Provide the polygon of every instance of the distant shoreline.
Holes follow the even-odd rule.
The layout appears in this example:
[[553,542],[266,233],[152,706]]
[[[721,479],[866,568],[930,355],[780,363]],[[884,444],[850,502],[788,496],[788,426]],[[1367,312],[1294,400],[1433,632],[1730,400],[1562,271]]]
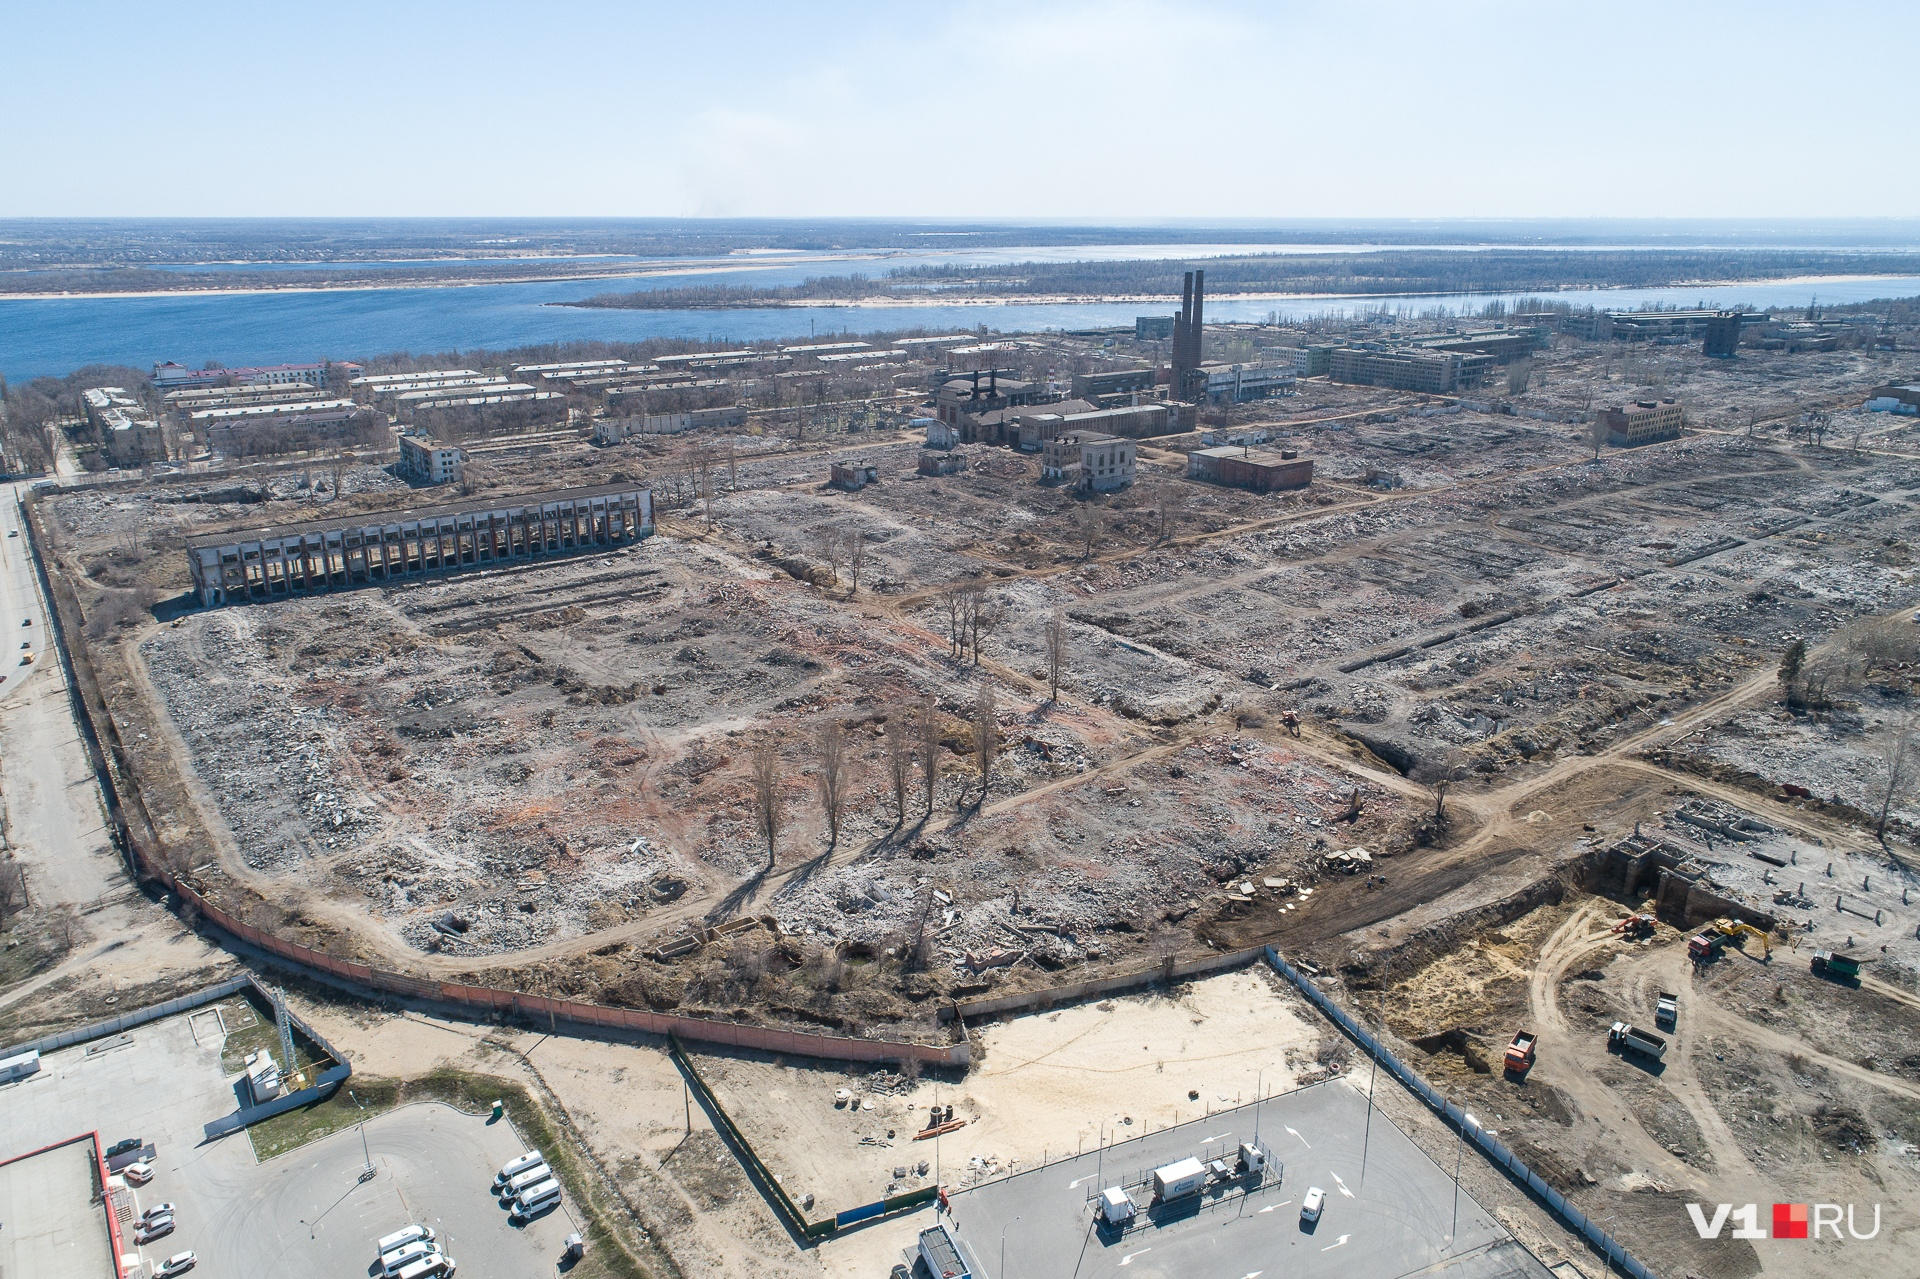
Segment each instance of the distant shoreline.
[[[0,304],[10,302],[208,298],[447,289],[609,279],[631,279],[720,272],[749,272],[759,268],[745,264],[738,266],[708,266],[624,272],[518,277],[511,279],[457,279],[399,284],[302,285],[282,288],[200,289],[100,292],[0,293]],[[537,305],[592,311],[659,311],[819,309],[893,309],[932,306],[1079,305],[1161,304],[1178,301],[1178,294],[1050,295],[1012,294],[930,295],[924,298],[820,299],[748,299],[737,302],[681,303],[664,307],[630,307],[591,305],[584,301],[546,301]],[[1669,282],[1659,284],[1475,290],[1489,294],[1524,293],[1550,298],[1568,294],[1600,294],[1638,289],[1721,288],[1805,284],[1899,277],[1870,273]],[[1380,299],[1455,296],[1461,289],[1408,292],[1359,293],[1262,291],[1210,293],[1212,301],[1275,301],[1309,299]],[[871,260],[888,255],[873,254],[839,260]]]
[[[677,301],[671,306],[610,306],[581,301],[553,301],[540,305],[582,310],[652,312],[807,309],[898,309],[934,306],[978,306],[1159,305],[1179,303],[1179,294],[969,294],[949,296],[933,293],[923,298],[887,296],[864,299],[805,298],[743,299],[736,301],[693,302]],[[1491,288],[1469,291],[1488,295],[1521,294],[1550,298],[1655,289],[1706,289],[1803,284],[1901,278],[1875,273],[1667,282],[1657,284],[1568,286],[1556,288]],[[1397,299],[1459,296],[1463,289],[1367,293],[1305,291],[1209,292],[1209,302]]]
[[0,291],[0,301],[55,301],[59,300],[228,297],[358,292],[387,292],[418,289],[459,288],[580,281],[634,279],[720,273],[745,273],[804,263],[874,261],[897,255],[896,250],[839,254],[828,257],[795,258],[791,263],[768,257],[744,258],[736,262],[555,274],[516,275],[509,277],[456,277],[388,283],[292,284],[285,286],[216,287],[133,290],[13,292]]

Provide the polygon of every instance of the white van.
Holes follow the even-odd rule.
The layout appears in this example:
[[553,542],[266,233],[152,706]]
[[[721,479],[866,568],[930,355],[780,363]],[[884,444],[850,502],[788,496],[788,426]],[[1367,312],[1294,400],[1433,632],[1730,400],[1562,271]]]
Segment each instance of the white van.
[[399,1273],[396,1279],[436,1279],[440,1276],[452,1275],[457,1267],[455,1261],[437,1252],[433,1252],[411,1264]]
[[388,1279],[395,1279],[401,1272],[417,1262],[431,1255],[438,1255],[434,1245],[424,1240],[414,1240],[381,1255],[380,1260],[383,1275]]
[[501,1192],[504,1197],[517,1198],[522,1191],[543,1181],[552,1179],[551,1171],[545,1162],[540,1162],[518,1174],[508,1182]]
[[561,1188],[556,1180],[548,1179],[524,1190],[517,1198],[512,1210],[512,1215],[515,1219],[524,1220],[557,1203],[561,1196]]
[[494,1180],[495,1186],[503,1186],[521,1173],[544,1163],[544,1158],[540,1151],[534,1149],[528,1151],[521,1156],[509,1162],[502,1167]]
[[413,1242],[422,1240],[430,1242],[435,1239],[435,1233],[430,1227],[416,1222],[402,1230],[379,1239],[376,1244],[376,1251],[381,1254],[385,1254]]

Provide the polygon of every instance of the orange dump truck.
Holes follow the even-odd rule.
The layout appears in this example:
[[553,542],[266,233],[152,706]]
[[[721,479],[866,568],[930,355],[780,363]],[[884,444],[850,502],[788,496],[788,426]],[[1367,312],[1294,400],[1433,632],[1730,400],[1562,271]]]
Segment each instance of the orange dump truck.
[[1534,1063],[1537,1036],[1534,1032],[1523,1030],[1515,1035],[1505,1053],[1505,1067],[1507,1071],[1517,1075],[1524,1075]]

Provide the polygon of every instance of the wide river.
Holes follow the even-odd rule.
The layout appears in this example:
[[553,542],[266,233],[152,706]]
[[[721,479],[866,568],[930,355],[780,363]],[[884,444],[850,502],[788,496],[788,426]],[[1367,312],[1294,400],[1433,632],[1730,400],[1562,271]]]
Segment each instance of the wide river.
[[[719,342],[919,329],[944,330],[980,326],[1003,332],[1130,326],[1137,313],[1171,314],[1167,303],[847,305],[719,310],[605,310],[546,305],[612,291],[718,283],[776,286],[823,274],[883,273],[890,268],[924,262],[976,264],[1044,259],[1139,258],[1195,259],[1231,253],[1326,250],[1334,246],[1129,246],[1029,247],[985,253],[898,253],[875,259],[835,254],[793,254],[676,265],[674,273],[630,278],[297,292],[112,297],[0,298],[0,374],[15,382],[99,363],[144,367],[169,359],[194,367],[213,359],[229,366],[365,357],[400,351],[429,354],[585,340],[632,341],[661,336]],[[1562,296],[1582,304],[1625,309],[1649,305],[1801,307],[1812,297],[1831,304],[1920,295],[1920,275],[1833,278],[1746,284],[1580,291]],[[1432,309],[1475,310],[1497,300],[1514,303],[1521,295],[1490,293],[1406,296],[1303,297],[1251,300],[1208,298],[1207,317],[1219,322],[1303,317],[1385,309],[1413,314]],[[641,270],[662,265],[629,259],[608,266]]]

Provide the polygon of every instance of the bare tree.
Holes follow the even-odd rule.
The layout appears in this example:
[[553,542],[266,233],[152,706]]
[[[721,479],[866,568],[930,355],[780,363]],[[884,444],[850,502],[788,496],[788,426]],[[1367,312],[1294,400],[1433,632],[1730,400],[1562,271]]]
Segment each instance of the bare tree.
[[699,494],[704,500],[704,514],[706,527],[709,531],[714,527],[713,514],[712,470],[713,462],[711,450],[703,446],[695,450],[693,457],[693,471],[697,480]]
[[840,571],[845,542],[842,530],[837,524],[829,524],[814,531],[814,546],[816,558],[828,567],[833,581],[837,584],[841,580]]
[[982,681],[976,698],[974,710],[973,735],[974,754],[980,777],[980,793],[978,802],[983,803],[989,786],[991,770],[997,754],[998,740],[997,711],[995,697],[990,681]]
[[1507,384],[1509,394],[1518,395],[1525,393],[1528,389],[1532,373],[1531,360],[1521,359],[1508,367]]
[[864,569],[870,558],[865,530],[857,525],[845,532],[843,539],[844,551],[849,567],[849,598],[857,594]]
[[971,657],[974,664],[979,665],[983,641],[995,633],[1004,622],[1006,613],[1004,601],[996,597],[988,598],[984,586],[977,586],[970,592],[969,625]]
[[1593,413],[1589,421],[1587,433],[1587,441],[1592,447],[1594,460],[1598,460],[1602,449],[1608,441],[1610,431],[1604,413]]
[[25,898],[25,874],[20,864],[10,857],[0,861],[0,932],[5,929],[8,918],[24,908]]
[[1884,846],[1892,808],[1906,797],[1911,788],[1916,761],[1915,727],[1920,726],[1920,715],[1909,712],[1885,723],[1882,729],[1879,754],[1883,785],[1881,802],[1877,818],[1876,836]]
[[1162,483],[1156,491],[1156,540],[1163,542],[1173,535],[1185,513],[1187,497],[1187,490],[1177,482],[1171,480]]
[[849,770],[845,730],[838,719],[829,719],[821,724],[816,736],[818,770],[816,781],[830,833],[830,848],[836,847],[849,777]]
[[63,904],[48,913],[47,922],[50,934],[63,952],[71,950],[85,940],[86,930],[77,907],[71,904]]
[[1045,639],[1049,684],[1050,702],[1058,703],[1061,675],[1066,660],[1067,644],[1066,618],[1063,610],[1055,609],[1046,626]]
[[755,748],[750,757],[750,770],[756,825],[768,845],[768,871],[774,867],[777,837],[783,823],[778,758],[776,748],[769,743]]
[[964,638],[966,634],[966,617],[967,599],[965,586],[960,583],[950,583],[940,591],[939,598],[946,611],[949,639],[950,655],[958,658],[964,654]]
[[924,783],[926,812],[930,815],[933,810],[940,768],[940,754],[942,746],[937,704],[932,695],[922,697],[916,721],[921,756],[920,763]]
[[888,717],[884,727],[883,743],[891,786],[896,807],[897,826],[904,826],[907,793],[913,772],[913,731],[905,708],[896,708]]
[[1454,751],[1448,751],[1439,756],[1424,760],[1413,770],[1412,779],[1428,787],[1434,801],[1433,820],[1436,826],[1443,826],[1447,823],[1446,802],[1452,788],[1465,774],[1464,761]]
[[1082,545],[1084,559],[1090,559],[1094,549],[1098,545],[1105,528],[1105,511],[1094,502],[1089,501],[1079,504],[1075,509],[1074,520],[1077,539]]

